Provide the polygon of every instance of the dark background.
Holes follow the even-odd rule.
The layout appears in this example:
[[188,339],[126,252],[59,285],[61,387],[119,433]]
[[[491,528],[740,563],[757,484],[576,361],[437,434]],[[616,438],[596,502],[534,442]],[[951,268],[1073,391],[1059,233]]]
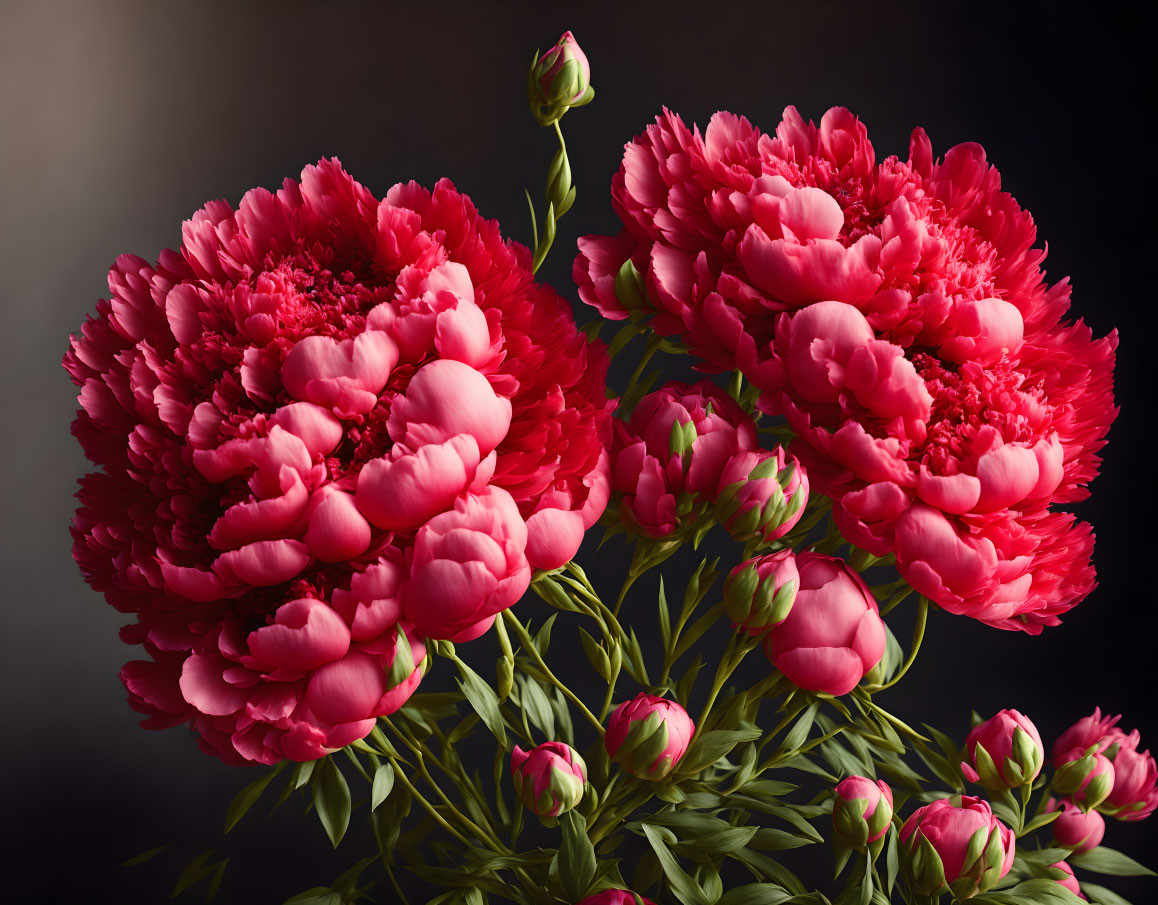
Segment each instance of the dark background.
[[[1100,587],[1058,627],[1035,639],[937,613],[913,675],[881,702],[909,720],[929,720],[962,739],[972,707],[986,715],[1007,706],[1028,712],[1048,740],[1099,703],[1158,749],[1154,672],[1156,627],[1151,515],[1155,469],[1150,436],[1153,315],[1153,6],[1144,3],[1046,4],[645,3],[576,7],[499,4],[0,2],[0,257],[3,279],[2,583],[4,807],[1,886],[8,901],[162,903],[184,863],[209,846],[235,856],[219,902],[277,902],[309,885],[326,883],[364,851],[348,843],[333,857],[315,821],[285,807],[271,822],[252,816],[224,842],[219,833],[225,806],[249,776],[202,756],[184,731],[141,732],[115,672],[132,653],[116,639],[122,618],[85,586],[69,556],[72,491],[87,465],[68,432],[76,393],[59,364],[67,339],[106,290],[103,276],[117,254],[129,250],[147,258],[179,242],[179,224],[210,198],[237,200],[251,186],[273,187],[322,155],[335,155],[379,196],[398,180],[450,177],[514,238],[529,241],[524,185],[539,199],[553,141],[531,120],[522,97],[522,71],[531,54],[571,27],[591,60],[598,99],[564,121],[579,195],[542,275],[571,298],[570,264],[577,235],[616,230],[607,189],[626,143],[666,104],[701,126],[717,108],[734,109],[769,131],[790,102],[815,120],[832,104],[847,105],[865,121],[880,156],[906,153],[910,128],[924,125],[939,155],[958,141],[979,140],[1049,244],[1048,277],[1073,277],[1075,309],[1100,334],[1122,331],[1116,395],[1121,409],[1092,499],[1078,510],[1097,526]],[[1157,817],[1140,824],[1110,824],[1106,843],[1155,862]],[[167,840],[171,851],[145,867],[121,870],[120,861]],[[1158,900],[1158,884],[1109,881],[1140,903]]]

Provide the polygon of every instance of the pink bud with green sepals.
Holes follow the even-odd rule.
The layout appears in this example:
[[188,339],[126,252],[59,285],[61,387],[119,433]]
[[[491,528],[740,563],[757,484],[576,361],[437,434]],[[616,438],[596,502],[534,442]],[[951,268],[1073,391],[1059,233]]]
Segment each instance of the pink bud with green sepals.
[[893,797],[891,789],[885,782],[854,775],[841,781],[836,787],[833,808],[833,820],[834,832],[841,843],[851,849],[860,849],[883,838],[891,822],[893,814]]
[[969,780],[992,790],[1020,787],[1032,783],[1043,767],[1045,754],[1040,735],[1032,722],[1016,710],[1006,709],[974,727],[964,744],[966,761],[961,764],[962,771]]
[[695,730],[695,725],[686,711],[678,703],[642,692],[631,700],[619,705],[611,715],[604,740],[609,756],[631,775],[641,779],[661,780],[672,771],[685,754]]
[[793,550],[784,550],[773,554],[756,557],[736,566],[725,581],[723,593],[725,611],[734,625],[753,635],[763,634],[786,619],[794,603],[799,583],[799,575]]
[[569,108],[585,105],[594,98],[594,90],[590,83],[591,73],[589,61],[570,31],[566,31],[550,49],[540,56],[536,56],[527,75],[527,96],[533,113],[540,124],[546,126],[558,120]]
[[759,450],[743,451],[731,457],[722,472],[715,505],[716,518],[736,540],[746,543],[770,543],[784,536],[799,522],[808,500],[809,486],[806,472],[799,462],[781,447],[771,451]]
[[913,891],[920,895],[933,896],[950,891],[957,899],[967,899],[987,890],[1008,873],[1012,865],[1015,852],[1015,838],[1013,832],[992,814],[989,804],[980,798],[958,795],[951,798],[941,799],[918,809],[905,822],[900,833],[900,841],[907,854],[906,873]]
[[651,900],[631,891],[618,889],[609,889],[582,900],[578,905],[657,905]]
[[516,746],[511,755],[511,772],[517,795],[528,809],[540,817],[556,817],[576,807],[583,798],[587,780],[587,769],[583,758],[571,747],[561,742],[551,741],[539,745],[527,752]]
[[1092,746],[1088,749],[1075,748],[1060,757],[1052,782],[1053,789],[1087,811],[1096,808],[1109,796],[1114,786],[1115,772],[1113,763]]

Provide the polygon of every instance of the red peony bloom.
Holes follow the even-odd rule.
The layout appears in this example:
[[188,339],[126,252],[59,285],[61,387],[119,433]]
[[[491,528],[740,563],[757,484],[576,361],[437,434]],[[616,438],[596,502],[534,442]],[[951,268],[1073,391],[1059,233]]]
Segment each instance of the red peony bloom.
[[532,568],[555,568],[570,558],[607,503],[610,417],[604,386],[606,352],[577,331],[566,302],[531,279],[528,250],[506,241],[447,180],[430,192],[414,184],[398,185],[381,202],[332,161],[324,161],[274,192],[251,190],[236,209],[213,201],[184,225],[182,249],[163,252],[155,267],[127,254],[110,270],[110,292],[64,358],[83,405],[72,430],[99,471],[83,479],[73,531],[75,557],[89,582],[138,621],[123,631],[126,642],[143,644],[151,659],[128,663],[122,673],[132,703],[155,729],[190,721],[204,746],[229,762],[315,759],[368,733],[376,717],[399,708],[420,680],[424,637],[464,639],[479,634],[527,588]]
[[1070,303],[1067,280],[1046,286],[1033,219],[1005,192],[978,144],[957,145],[937,163],[923,129],[913,132],[908,162],[892,157],[878,162],[864,127],[848,110],[833,108],[814,126],[789,107],[774,136],[761,133],[741,117],[719,112],[702,134],[667,111],[627,148],[611,194],[624,228],[618,236],[582,238],[574,272],[583,299],[613,319],[643,307],[657,333],[681,336],[709,370],[741,369],[762,392],[761,409],[785,417],[799,439],[792,449],[806,467],[813,487],[833,498],[837,521],[848,540],[877,555],[893,552],[904,578],[943,608],[1004,628],[1038,633],[1095,587],[1090,527],[1049,507],[1082,499],[1100,461],[1097,455],[1113,417],[1112,382],[1116,333],[1096,341],[1083,323],[1062,322]]

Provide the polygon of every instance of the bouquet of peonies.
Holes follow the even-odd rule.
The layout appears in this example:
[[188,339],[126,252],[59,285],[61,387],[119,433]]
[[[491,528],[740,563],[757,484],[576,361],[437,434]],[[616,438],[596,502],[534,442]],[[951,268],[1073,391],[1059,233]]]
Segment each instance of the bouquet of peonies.
[[[789,903],[1122,903],[1120,896],[1073,873],[1146,874],[1149,870],[1101,844],[1105,816],[1137,822],[1158,808],[1158,770],[1137,736],[1095,710],[1046,748],[1032,721],[1014,709],[975,722],[963,745],[928,725],[916,730],[875,700],[903,678],[919,652],[930,608],[1037,635],[1094,589],[1091,528],[1056,507],[1085,498],[1111,420],[1115,341],[1067,319],[1068,282],[1046,284],[1034,225],[974,143],[935,156],[923,130],[913,132],[908,159],[877,159],[864,127],[847,109],[830,109],[816,126],[790,106],[773,134],[720,112],[701,133],[667,110],[627,147],[611,188],[620,233],[579,239],[573,279],[600,317],[580,330],[564,297],[533,279],[576,195],[559,121],[593,98],[588,61],[569,33],[530,66],[526,86],[534,117],[559,137],[533,251],[504,238],[450,182],[396,185],[380,200],[329,159],[232,207],[213,201],[184,224],[181,247],[150,263],[126,254],[110,270],[109,291],[64,358],[82,403],[72,430],[97,470],[82,481],[73,552],[88,582],[131,619],[122,636],[145,651],[120,673],[146,728],[192,727],[203,750],[229,763],[268,766],[229,807],[227,830],[277,781],[283,800],[304,794],[335,847],[356,820],[370,829],[375,847],[330,886],[308,889],[290,902],[334,905],[368,899],[375,884],[405,902],[411,873],[442,891],[431,903],[770,905]],[[632,545],[619,589],[598,588],[574,557],[597,522],[605,543]],[[799,878],[799,848],[830,840],[839,878],[824,892]],[[655,356],[681,356],[707,377],[656,386]],[[633,349],[635,370],[621,392],[607,390],[608,361]],[[201,857],[177,885],[219,884],[225,864]],[[903,604],[916,612],[907,654],[884,619]],[[659,628],[629,589],[655,577]],[[750,681],[738,667],[759,648],[768,661]],[[699,552],[711,531],[726,541],[724,558]],[[598,337],[607,320],[623,322],[608,344]],[[430,672],[455,681],[419,691]]]

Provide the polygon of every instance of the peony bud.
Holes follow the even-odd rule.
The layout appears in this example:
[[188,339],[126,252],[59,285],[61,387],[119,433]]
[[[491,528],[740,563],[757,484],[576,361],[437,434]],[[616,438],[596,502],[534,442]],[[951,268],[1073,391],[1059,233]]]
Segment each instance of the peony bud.
[[1138,821],[1148,816],[1158,807],[1158,766],[1149,751],[1139,752],[1140,734],[1136,729],[1128,735],[1115,727],[1106,736],[1111,745],[1106,751],[1106,757],[1112,759],[1114,771],[1113,787],[1100,809],[1120,820]]
[[1052,761],[1055,767],[1060,766],[1062,757],[1077,747],[1084,751],[1096,745],[1100,751],[1109,745],[1103,740],[1120,719],[1119,715],[1103,717],[1099,708],[1095,708],[1094,714],[1079,720],[1062,733],[1055,743],[1052,750]]
[[794,684],[805,690],[840,695],[850,692],[866,673],[880,661],[885,649],[885,633],[876,602],[864,581],[839,558],[806,551],[795,558],[800,579],[795,601],[786,619],[770,630],[765,641],[765,652],[774,665]]
[[989,789],[1017,788],[1033,782],[1040,772],[1044,763],[1044,747],[1037,729],[1029,719],[1017,711],[1006,709],[973,728],[964,744],[967,761],[962,763],[962,770],[968,779]]
[[585,105],[594,98],[594,90],[590,84],[590,66],[586,56],[575,40],[571,32],[567,30],[560,38],[556,44],[541,56],[536,57],[527,76],[527,94],[532,111],[539,123],[544,126],[550,125],[559,119],[569,108]]
[[791,550],[784,550],[773,554],[753,558],[735,567],[725,581],[723,592],[725,610],[734,625],[753,635],[761,635],[787,618],[796,597],[799,580],[795,557]]
[[770,543],[785,535],[799,522],[808,499],[809,487],[806,472],[796,459],[786,453],[781,446],[772,451],[755,450],[740,452],[728,460],[721,475],[715,506],[716,518],[736,540],[746,543],[755,542]]
[[615,889],[610,889],[584,899],[577,905],[641,905],[657,905],[652,900],[630,891]]
[[852,849],[860,849],[883,838],[893,817],[893,798],[891,789],[885,782],[854,775],[843,780],[836,786],[833,813],[834,832],[841,843]]
[[940,799],[918,809],[905,822],[900,833],[900,840],[908,855],[906,869],[913,890],[920,895],[933,896],[949,891],[958,899],[969,898],[990,888],[1010,871],[1015,853],[1015,838],[1013,832],[994,816],[987,801],[975,797],[959,795],[950,798]]
[[1050,865],[1050,869],[1061,872],[1065,877],[1052,877],[1056,882],[1083,900],[1086,898],[1081,892],[1080,886],[1074,874],[1073,870],[1067,862],[1060,861]]
[[640,779],[659,780],[668,775],[684,755],[695,731],[694,723],[684,709],[677,703],[642,692],[632,700],[620,704],[611,715],[605,736],[605,744],[610,757],[628,773]]
[[1060,809],[1062,813],[1051,823],[1054,844],[1059,847],[1072,849],[1077,855],[1097,847],[1101,843],[1105,830],[1105,820],[1096,810],[1084,811],[1071,801],[1050,798],[1046,810],[1050,812]]
[[1104,801],[1113,789],[1115,774],[1114,766],[1105,756],[1092,750],[1075,748],[1061,757],[1052,784],[1054,789],[1086,810],[1094,809]]
[[527,753],[516,745],[511,756],[511,772],[517,794],[528,809],[540,817],[555,817],[577,806],[583,798],[587,779],[587,770],[584,760],[573,748],[561,742],[553,741],[538,745]]

